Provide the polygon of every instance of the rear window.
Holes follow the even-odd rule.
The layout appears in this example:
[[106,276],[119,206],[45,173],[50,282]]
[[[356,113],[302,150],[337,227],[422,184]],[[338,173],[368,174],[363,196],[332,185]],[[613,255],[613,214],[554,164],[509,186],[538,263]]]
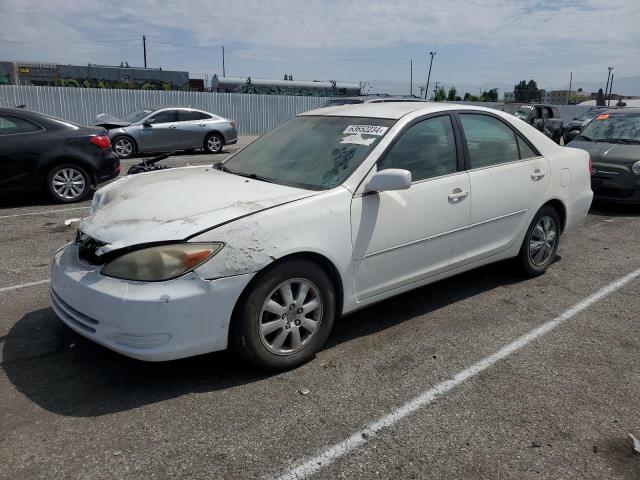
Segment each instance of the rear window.
[[6,115],[2,115],[0,118],[0,135],[4,135],[37,132],[42,130],[42,128],[35,124],[21,117]]

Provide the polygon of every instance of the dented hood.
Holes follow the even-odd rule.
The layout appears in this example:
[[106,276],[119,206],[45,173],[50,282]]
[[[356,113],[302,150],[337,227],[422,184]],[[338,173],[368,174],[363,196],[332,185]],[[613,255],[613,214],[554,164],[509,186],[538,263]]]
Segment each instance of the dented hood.
[[80,231],[106,244],[101,253],[143,243],[181,240],[213,227],[262,210],[312,195],[317,192],[264,182],[222,172],[210,167],[186,167],[128,176],[120,179],[98,190],[94,196],[90,215],[81,222]]

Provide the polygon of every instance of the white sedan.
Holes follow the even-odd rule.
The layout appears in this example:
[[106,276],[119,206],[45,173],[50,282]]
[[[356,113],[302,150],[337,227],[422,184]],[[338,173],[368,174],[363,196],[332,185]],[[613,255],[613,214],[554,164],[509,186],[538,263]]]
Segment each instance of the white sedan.
[[51,306],[60,319],[78,333],[122,354],[157,362],[235,347],[243,357],[263,369],[287,369],[310,359],[326,342],[336,318],[395,295],[485,264],[515,257],[526,275],[541,275],[554,260],[561,232],[585,217],[592,201],[589,154],[581,150],[561,147],[530,126],[506,113],[467,106],[409,102],[330,107],[304,113],[272,130],[224,162],[213,167],[185,167],[125,177],[97,191],[88,217],[81,222],[76,241],[57,251],[52,267]]

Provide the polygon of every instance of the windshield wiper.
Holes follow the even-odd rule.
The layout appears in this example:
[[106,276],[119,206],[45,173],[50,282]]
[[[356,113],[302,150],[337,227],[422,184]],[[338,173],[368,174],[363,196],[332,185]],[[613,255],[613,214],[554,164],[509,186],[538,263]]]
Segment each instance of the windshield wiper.
[[261,181],[269,183],[275,183],[274,180],[270,179],[269,178],[260,176],[254,173],[243,173],[231,171],[231,170],[223,166],[221,167],[223,167],[225,172],[247,178]]
[[606,142],[605,141],[610,143],[629,144],[640,144],[640,140],[625,138],[614,138],[610,139],[604,139],[600,141]]
[[223,162],[216,162],[212,167],[217,170],[219,170],[225,172],[229,172],[229,170],[225,167]]

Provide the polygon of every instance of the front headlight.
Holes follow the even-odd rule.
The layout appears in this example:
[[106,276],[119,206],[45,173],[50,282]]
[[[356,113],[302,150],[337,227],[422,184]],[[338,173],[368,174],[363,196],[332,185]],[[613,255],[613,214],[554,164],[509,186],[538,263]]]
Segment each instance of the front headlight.
[[112,277],[129,280],[144,281],[159,281],[172,279],[190,271],[202,264],[221,250],[224,244],[219,242],[211,243],[188,243],[170,244],[146,248],[122,255],[104,266],[101,274]]
[[632,165],[631,169],[634,174],[639,175],[640,175],[640,160],[639,160]]

